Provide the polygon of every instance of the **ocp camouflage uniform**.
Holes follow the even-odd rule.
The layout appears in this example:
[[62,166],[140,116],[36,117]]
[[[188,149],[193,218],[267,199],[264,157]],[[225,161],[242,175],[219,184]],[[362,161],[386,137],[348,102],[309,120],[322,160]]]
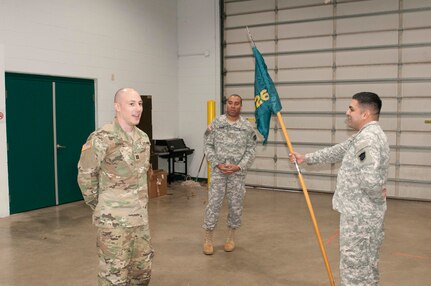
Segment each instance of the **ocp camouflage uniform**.
[[340,213],[340,274],[342,286],[367,286],[378,285],[379,281],[378,263],[379,259],[379,250],[384,237],[383,222],[386,209],[386,198],[382,191],[387,180],[390,152],[386,136],[377,122],[373,121],[367,124],[354,135],[344,142],[329,148],[323,149],[313,153],[305,155],[305,161],[309,164],[342,162],[338,173],[336,189],[333,198],[333,208]]
[[97,238],[99,261],[99,285],[149,285],[153,252],[150,242],[150,237],[147,208],[148,204],[147,181],[146,173],[149,167],[149,158],[150,144],[148,136],[142,131],[135,127],[130,135],[123,130],[115,118],[113,122],[92,133],[83,147],[78,165],[78,182],[85,201],[93,210],[93,222],[98,229]]
[[[227,220],[228,226],[233,229],[239,228],[241,224],[241,217],[245,192],[245,177],[248,169],[252,164],[255,158],[256,140],[256,135],[252,126],[246,119],[241,117],[233,123],[228,121],[226,115],[221,115],[212,122],[206,131],[204,137],[204,150],[211,167],[211,171],[209,195],[208,203],[206,208],[203,228],[207,230],[213,230],[217,223],[219,216],[222,203],[226,192],[229,212]],[[240,171],[229,175],[225,175],[216,167],[219,163],[239,165]]]

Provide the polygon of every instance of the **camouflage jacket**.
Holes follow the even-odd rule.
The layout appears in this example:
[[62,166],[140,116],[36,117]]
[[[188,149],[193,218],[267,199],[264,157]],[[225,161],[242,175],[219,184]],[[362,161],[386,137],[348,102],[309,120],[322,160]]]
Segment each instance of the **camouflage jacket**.
[[305,161],[309,164],[342,162],[341,166],[338,172],[336,189],[333,198],[333,208],[341,213],[353,215],[370,216],[383,216],[386,209],[386,199],[383,193],[383,189],[386,183],[388,173],[390,153],[389,147],[386,136],[377,121],[374,121],[367,124],[354,135],[344,142],[328,148],[323,149],[313,153],[305,155]]
[[208,160],[210,161],[211,168],[215,168],[220,163],[222,163],[238,165],[241,169],[237,174],[241,175],[245,175],[248,169],[252,164],[255,158],[256,146],[256,134],[251,124],[245,118],[241,117],[234,123],[229,123],[225,114],[214,119],[207,129],[204,136],[204,150]]
[[148,225],[147,207],[148,203],[147,182],[147,171],[149,167],[149,160],[150,144],[148,136],[142,131],[135,127],[132,135],[128,135],[119,125],[115,118],[113,123],[106,125],[92,133],[82,148],[81,155],[78,165],[78,183],[86,203],[94,210],[93,217],[94,224],[99,227],[130,227],[144,225]]

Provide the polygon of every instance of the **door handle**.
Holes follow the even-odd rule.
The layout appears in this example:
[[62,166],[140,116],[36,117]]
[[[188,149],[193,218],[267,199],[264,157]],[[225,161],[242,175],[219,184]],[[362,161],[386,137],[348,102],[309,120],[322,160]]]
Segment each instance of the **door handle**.
[[57,149],[64,149],[67,147],[59,144],[58,144],[56,146]]

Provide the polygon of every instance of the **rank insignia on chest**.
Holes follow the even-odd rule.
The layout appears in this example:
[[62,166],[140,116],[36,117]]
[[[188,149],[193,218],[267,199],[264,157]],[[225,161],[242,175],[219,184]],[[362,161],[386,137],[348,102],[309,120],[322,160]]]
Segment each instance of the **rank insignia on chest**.
[[140,156],[139,158],[139,155],[135,155],[135,159],[138,160],[139,160]]
[[366,155],[365,151],[363,152],[359,155],[359,157],[360,161],[364,161],[365,157],[366,159]]

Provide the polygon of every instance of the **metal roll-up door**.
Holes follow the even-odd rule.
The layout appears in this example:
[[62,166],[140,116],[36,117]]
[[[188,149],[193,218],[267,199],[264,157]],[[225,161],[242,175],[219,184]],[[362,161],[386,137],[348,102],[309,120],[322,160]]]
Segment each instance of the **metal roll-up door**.
[[[306,153],[341,142],[354,133],[344,123],[346,110],[353,94],[362,91],[376,92],[384,100],[380,122],[389,139],[391,150],[391,161],[388,185],[388,196],[392,197],[431,200],[431,137],[431,2],[424,0],[381,0],[369,1],[359,0],[331,1],[326,5],[324,0],[256,0],[250,1],[226,0],[221,2],[223,45],[223,95],[237,93],[243,96],[243,116],[254,118],[254,61],[245,26],[248,26],[256,45],[264,57],[270,74],[277,87],[283,107],[282,114],[295,150]],[[268,144],[264,146],[260,137],[257,156],[247,178],[247,185],[277,189],[300,189],[295,170],[288,160],[288,150],[275,116],[272,121]],[[301,166],[309,190],[333,193],[339,164],[314,166]]]

